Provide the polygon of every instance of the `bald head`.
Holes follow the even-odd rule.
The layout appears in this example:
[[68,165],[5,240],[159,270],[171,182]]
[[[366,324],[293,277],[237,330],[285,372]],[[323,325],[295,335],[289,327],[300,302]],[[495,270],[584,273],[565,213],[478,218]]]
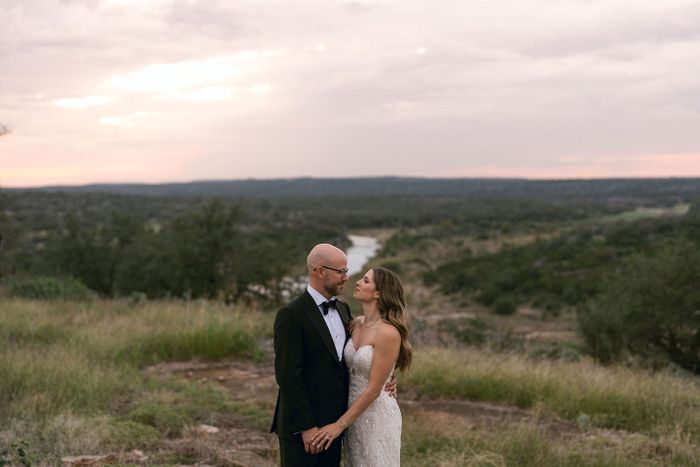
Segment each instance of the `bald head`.
[[316,245],[310,252],[307,258],[307,266],[309,277],[309,282],[312,288],[320,293],[327,299],[342,293],[345,283],[348,279],[347,268],[347,257],[343,251],[332,245],[326,243]]
[[310,275],[316,267],[323,265],[328,265],[340,262],[346,262],[347,260],[345,253],[337,247],[327,243],[323,243],[314,246],[307,257],[307,269]]

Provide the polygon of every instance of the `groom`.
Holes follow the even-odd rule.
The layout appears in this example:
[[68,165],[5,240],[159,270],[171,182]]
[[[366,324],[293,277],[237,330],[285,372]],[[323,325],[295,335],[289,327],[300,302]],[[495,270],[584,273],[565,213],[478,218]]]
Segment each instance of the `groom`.
[[306,257],[309,283],[304,293],[278,311],[274,326],[275,371],[279,392],[271,429],[279,437],[281,466],[339,466],[341,454],[340,447],[341,437],[337,438],[328,449],[321,452],[311,442],[320,427],[336,421],[347,410],[348,390],[348,371],[343,358],[343,348],[349,336],[348,325],[352,317],[347,303],[336,301],[335,296],[340,295],[348,278],[347,258],[344,252],[329,244],[317,244]]

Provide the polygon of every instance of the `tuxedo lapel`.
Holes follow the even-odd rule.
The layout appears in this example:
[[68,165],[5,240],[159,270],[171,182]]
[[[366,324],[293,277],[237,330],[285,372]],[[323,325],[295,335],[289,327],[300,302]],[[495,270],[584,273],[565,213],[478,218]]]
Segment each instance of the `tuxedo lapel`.
[[333,357],[334,360],[340,364],[337,351],[328,327],[325,322],[318,307],[308,292],[305,292],[306,302],[306,313],[312,323],[319,334],[322,340]]
[[351,315],[350,314],[348,305],[343,302],[337,302],[338,304],[337,308],[340,316],[343,323],[346,339],[346,343],[349,336],[349,323],[351,319]]
[[[349,307],[346,303],[342,302],[337,302],[338,304],[337,308],[342,321],[345,333],[345,340],[343,346],[343,350],[351,336],[349,330],[349,324],[352,318]],[[345,362],[344,350],[342,353],[342,361]]]

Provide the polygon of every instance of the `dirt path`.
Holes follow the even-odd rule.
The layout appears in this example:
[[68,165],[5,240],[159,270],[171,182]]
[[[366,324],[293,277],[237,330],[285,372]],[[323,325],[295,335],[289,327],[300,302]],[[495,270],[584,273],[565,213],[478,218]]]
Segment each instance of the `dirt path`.
[[[446,433],[457,435],[469,431],[494,432],[523,425],[534,426],[546,437],[570,444],[584,444],[593,437],[601,436],[608,440],[621,442],[635,434],[595,429],[583,431],[574,423],[534,411],[501,404],[463,400],[417,400],[406,391],[400,394],[399,403],[405,419],[415,420],[438,427]],[[240,416],[233,415],[221,422],[214,433],[208,433],[206,428],[192,429],[180,439],[170,441],[166,447],[183,456],[200,460],[198,465],[267,466],[275,465],[277,441],[275,436],[268,434],[264,427],[250,428],[250,421]],[[218,364],[186,363],[164,364],[150,368],[149,372],[154,374],[175,375],[192,381],[213,383],[243,405],[258,408],[258,415],[266,423],[273,411],[277,390],[271,360],[261,364],[239,361],[231,361]]]

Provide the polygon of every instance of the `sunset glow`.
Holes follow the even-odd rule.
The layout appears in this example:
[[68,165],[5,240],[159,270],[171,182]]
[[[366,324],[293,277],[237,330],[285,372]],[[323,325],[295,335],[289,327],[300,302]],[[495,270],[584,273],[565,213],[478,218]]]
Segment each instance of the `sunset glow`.
[[[258,1],[220,2],[161,0],[32,0],[11,3],[0,8],[0,66],[4,73],[0,97],[0,187],[112,182],[247,178],[376,176],[578,178],[700,176],[700,118],[697,89],[700,9],[695,2],[679,0],[661,4],[650,0],[598,2],[528,0],[524,2],[453,2],[438,8],[425,2],[350,2],[339,0],[270,4]],[[177,164],[168,163],[167,154],[176,154]]]
[[55,99],[54,103],[57,107],[80,109],[87,109],[87,108],[105,105],[109,103],[113,100],[110,96],[87,96],[85,97]]

